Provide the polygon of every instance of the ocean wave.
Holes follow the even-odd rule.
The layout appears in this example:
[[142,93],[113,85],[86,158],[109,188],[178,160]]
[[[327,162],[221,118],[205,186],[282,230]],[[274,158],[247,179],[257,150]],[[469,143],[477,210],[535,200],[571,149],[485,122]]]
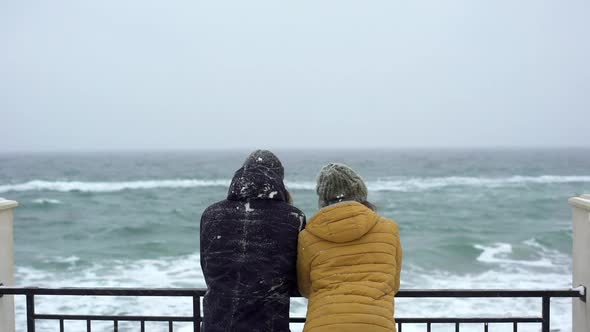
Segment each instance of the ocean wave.
[[554,265],[550,259],[544,257],[537,260],[518,260],[509,258],[509,256],[513,250],[512,245],[505,243],[496,243],[490,246],[478,245],[474,245],[475,248],[482,251],[482,252],[477,259],[477,261],[489,264],[496,264],[519,265],[535,267],[554,267]]
[[532,184],[551,184],[574,183],[590,183],[590,176],[580,176],[576,175],[570,176],[545,175],[539,176],[526,176],[514,175],[516,176],[491,178],[487,177],[442,177],[381,180],[366,183],[370,190],[379,191],[420,191],[448,187],[491,187],[489,188],[501,187],[520,186]]
[[156,189],[161,188],[185,188],[206,187],[223,186],[225,187],[229,185],[229,180],[221,180],[177,179],[175,180],[145,180],[117,182],[94,182],[72,181],[56,181],[34,180],[18,184],[6,185],[0,185],[0,193],[15,191],[17,192],[28,191],[47,191],[70,192],[74,191],[83,192],[115,192],[125,190]]
[[51,258],[47,258],[43,260],[43,262],[53,264],[68,264],[75,265],[78,261],[79,263],[80,259],[78,256],[73,255],[66,257],[58,256]]
[[[188,287],[205,287],[205,282],[201,271],[199,253],[156,259],[124,260],[106,260],[61,271],[49,271],[31,266],[17,266],[16,273],[17,284],[24,286],[55,287],[133,287],[137,288]],[[500,289],[507,288],[530,289],[543,289],[566,288],[570,286],[571,270],[560,262],[571,259],[565,255],[549,257],[555,264],[544,273],[532,273],[531,266],[524,265],[510,266],[495,263],[482,273],[462,274],[409,264],[403,266],[402,289],[442,289],[446,288],[469,289]],[[155,315],[192,315],[192,300],[187,298],[85,297],[73,297],[65,296],[56,301],[51,297],[40,297],[36,305],[39,311],[63,314],[85,314],[108,315],[120,314]],[[398,317],[453,316],[458,316],[514,315],[525,316],[538,314],[541,305],[537,299],[488,299],[484,298],[468,299],[423,299],[401,298],[396,300],[396,313]],[[571,299],[553,299],[552,304],[552,325],[564,331],[571,329]],[[24,298],[17,296],[17,327],[26,327],[26,307]],[[291,309],[291,315],[300,317],[305,315],[306,302],[301,299],[293,299]],[[74,264],[80,259],[75,256],[65,257],[55,257],[49,260]],[[93,322],[93,331],[112,331],[112,323],[103,325]],[[55,327],[51,322],[39,322],[38,331],[54,331]],[[496,248],[496,253],[509,251],[506,244],[498,243],[485,247]],[[70,322],[71,330],[84,330],[85,322]],[[180,331],[192,331],[189,324],[180,324],[174,328]],[[499,331],[512,331],[511,326],[494,325],[493,329]],[[424,327],[409,325],[403,327],[408,331],[423,331]],[[545,250],[533,239],[523,244]],[[482,326],[465,326],[464,331],[480,331]],[[538,331],[538,326],[522,326],[521,331]],[[292,331],[301,331],[301,324],[291,324]],[[167,325],[160,328],[154,325],[149,328],[154,331],[166,330]],[[119,328],[132,330],[135,326],[121,326]]]
[[[525,290],[538,289],[565,289],[571,287],[571,271],[558,262],[555,267],[543,273],[534,273],[529,266],[501,266],[495,265],[483,273],[461,274],[410,265],[404,265],[402,273],[402,289],[521,289]],[[428,299],[398,298],[396,302],[396,316],[401,317],[427,317],[435,315],[439,317],[516,316],[537,316],[541,311],[540,300],[531,298],[474,298]],[[552,299],[551,303],[552,309],[551,317],[552,327],[559,331],[571,331],[571,299]],[[490,330],[497,331],[512,331],[512,326],[501,324],[490,324]],[[539,331],[539,325],[521,324],[518,331]],[[409,325],[404,327],[404,331],[424,331],[424,325]],[[481,331],[481,325],[467,325],[460,330],[468,331]]]
[[[366,182],[370,191],[399,191],[403,192],[420,191],[449,187],[495,187],[518,186],[534,184],[590,183],[590,176],[573,175],[569,176],[546,175],[538,176],[516,176],[494,178],[482,177],[447,177],[397,178],[383,179]],[[125,190],[146,190],[162,188],[170,188],[226,187],[231,183],[229,179],[165,179],[161,180],[139,180],[133,181],[111,182],[63,181],[33,180],[24,183],[0,185],[0,193],[30,191],[47,191],[70,192],[74,191],[85,192],[115,192]],[[300,181],[291,182],[287,181],[287,188],[294,190],[315,190],[315,183]]]
[[[16,283],[20,286],[51,287],[116,287],[153,288],[169,287],[174,288],[205,288],[205,283],[200,267],[200,258],[198,253],[175,257],[164,257],[160,259],[124,260],[108,260],[94,263],[90,265],[76,266],[81,259],[77,256],[47,258],[42,261],[46,263],[71,265],[71,268],[60,270],[46,270],[36,266],[16,266]],[[184,297],[143,297],[99,297],[61,296],[58,301],[51,297],[39,297],[36,301],[36,308],[41,312],[64,314],[90,314],[101,315],[132,314],[156,316],[161,315],[177,316],[181,315],[188,316],[192,314],[192,299]],[[17,330],[24,330],[26,325],[26,305],[23,297],[15,297]],[[36,331],[43,332],[55,331],[54,322],[48,321],[38,322]],[[92,322],[92,331],[112,331],[112,323]],[[67,330],[78,331],[85,330],[85,322],[68,322]],[[166,322],[165,327],[150,322],[146,330],[155,331],[168,331]],[[131,331],[137,329],[136,325],[124,323],[119,326],[120,330]],[[191,327],[188,323],[175,323],[175,330]]]
[[42,205],[57,205],[62,203],[60,200],[47,198],[39,198],[33,200],[32,203]]

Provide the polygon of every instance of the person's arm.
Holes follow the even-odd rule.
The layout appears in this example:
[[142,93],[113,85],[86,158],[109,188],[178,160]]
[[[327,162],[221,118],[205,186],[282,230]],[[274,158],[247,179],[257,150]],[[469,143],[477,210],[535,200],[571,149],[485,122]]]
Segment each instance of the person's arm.
[[299,232],[300,232],[304,230],[306,226],[306,218],[305,214],[301,213],[299,217],[301,222],[300,225],[300,227]]
[[[292,289],[290,289],[290,296],[293,297],[300,297],[302,296],[299,290],[298,284],[297,267],[294,272],[295,272],[295,274],[293,278]],[[305,228],[306,222],[306,215],[301,212],[299,212],[297,218],[297,222],[299,223],[298,234],[297,232],[297,237],[299,237],[299,233]],[[299,257],[299,255],[298,254],[296,258],[295,256],[295,265],[297,265],[297,257]]]
[[400,238],[399,229],[396,224],[395,231],[395,236],[396,258],[396,269],[397,267],[396,276],[395,293],[399,292],[400,286],[401,274],[402,260],[403,252]]
[[207,249],[209,246],[209,240],[206,234],[206,217],[205,219],[206,210],[201,217],[199,232],[200,232],[200,251],[199,249],[200,257],[200,263],[206,282],[208,273],[207,264],[208,254]]
[[297,265],[297,275],[299,292],[300,292],[302,296],[308,298],[311,290],[310,269],[309,255],[305,253],[305,248],[304,241],[302,241],[302,235],[305,233],[301,232],[299,236],[298,248]]

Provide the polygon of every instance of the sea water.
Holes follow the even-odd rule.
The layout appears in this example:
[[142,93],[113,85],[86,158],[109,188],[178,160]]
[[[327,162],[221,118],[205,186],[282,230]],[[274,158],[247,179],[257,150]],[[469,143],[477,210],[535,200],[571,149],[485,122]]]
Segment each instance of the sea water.
[[[566,199],[590,191],[590,150],[571,149],[453,150],[394,150],[276,151],[286,169],[286,182],[296,205],[310,217],[318,210],[314,179],[321,166],[332,161],[347,163],[363,176],[370,190],[369,198],[378,208],[379,213],[399,223],[404,253],[401,283],[405,289],[452,288],[499,288],[532,289],[566,288],[571,286],[571,213]],[[249,151],[197,152],[135,152],[0,154],[0,196],[20,202],[15,214],[16,281],[19,286],[76,287],[205,287],[199,261],[199,222],[201,213],[208,205],[225,198],[230,179]],[[193,312],[191,298],[48,297],[40,296],[37,300],[37,313],[177,315],[189,315]],[[513,299],[402,299],[396,301],[396,317],[492,316],[541,315],[541,300]],[[554,299],[552,303],[552,330],[571,331],[571,299]],[[17,297],[17,331],[23,331],[25,326],[24,298]],[[305,315],[305,300],[293,300],[292,315]],[[56,331],[58,322],[38,321],[38,331]],[[92,331],[112,330],[112,323],[94,322]],[[147,331],[166,331],[167,324],[147,323]],[[66,330],[83,331],[85,327],[75,322],[66,322]],[[137,323],[121,324],[120,331],[138,331]],[[490,331],[511,331],[512,325],[491,325]],[[539,324],[523,324],[521,331],[539,331]],[[404,330],[425,331],[425,325],[408,326]],[[178,323],[174,326],[181,331],[191,330],[189,325]],[[468,325],[465,330],[482,330],[481,325]],[[437,329],[454,330],[454,326],[440,325]]]

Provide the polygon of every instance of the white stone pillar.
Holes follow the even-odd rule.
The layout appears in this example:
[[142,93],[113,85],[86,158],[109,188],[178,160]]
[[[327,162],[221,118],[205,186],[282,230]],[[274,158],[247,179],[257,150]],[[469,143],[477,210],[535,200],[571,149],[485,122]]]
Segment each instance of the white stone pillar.
[[[5,200],[0,197],[0,282],[7,286],[14,286],[14,262],[13,239],[13,209],[19,204],[14,201]],[[14,296],[5,295],[0,300],[0,332],[15,332],[15,319]]]
[[[584,286],[590,291],[590,195],[583,195],[580,197],[574,197],[569,199],[569,203],[573,208],[573,251],[572,255],[573,259],[573,287]],[[573,299],[572,316],[573,328],[573,332],[586,332],[590,331],[590,296],[588,301],[584,302],[579,299]]]

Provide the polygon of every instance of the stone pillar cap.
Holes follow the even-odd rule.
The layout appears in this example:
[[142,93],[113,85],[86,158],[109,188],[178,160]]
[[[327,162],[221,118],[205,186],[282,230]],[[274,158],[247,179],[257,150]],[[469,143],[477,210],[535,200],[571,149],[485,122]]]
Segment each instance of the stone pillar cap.
[[586,210],[590,211],[590,194],[585,194],[578,197],[573,197],[568,200],[569,204],[576,207]]
[[14,208],[18,206],[18,204],[16,201],[8,200],[5,199],[0,197],[0,211]]

